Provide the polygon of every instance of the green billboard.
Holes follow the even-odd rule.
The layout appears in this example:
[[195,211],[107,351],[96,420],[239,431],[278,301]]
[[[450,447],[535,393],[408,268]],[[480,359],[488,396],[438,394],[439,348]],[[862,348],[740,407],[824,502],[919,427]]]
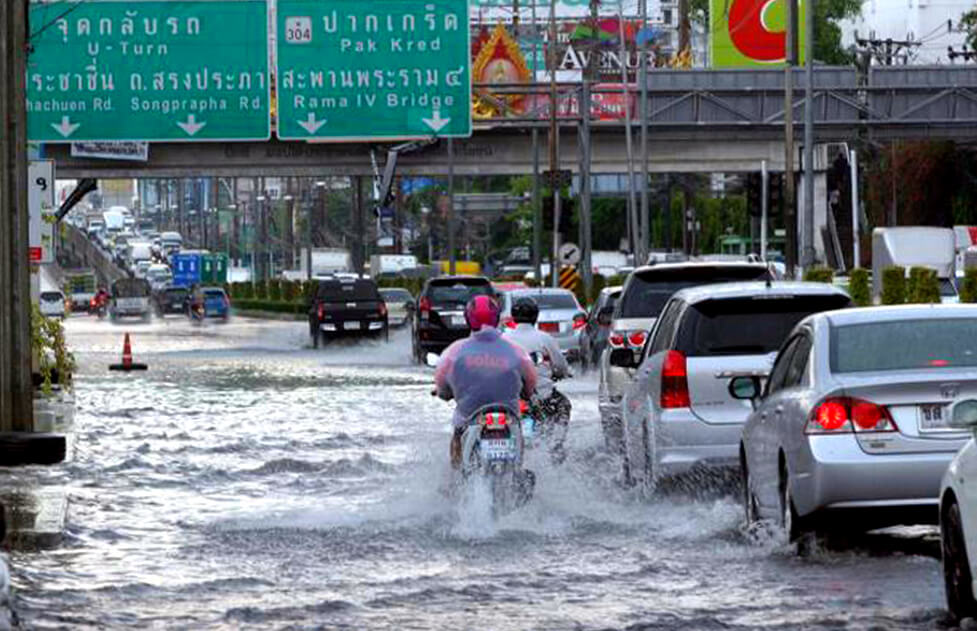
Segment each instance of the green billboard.
[[369,0],[278,0],[277,60],[278,136],[286,140],[316,140],[386,139],[428,136],[469,136],[471,132],[471,53],[468,0]]
[[33,141],[60,142],[85,141],[176,141],[263,140],[270,137],[270,96],[267,4],[265,0],[155,0],[137,1],[92,0],[86,1],[31,3],[30,14],[32,51],[28,59],[27,82],[28,138]]
[[[734,67],[768,67],[782,65],[785,61],[786,39],[786,2],[782,0],[710,0],[710,34],[709,43],[710,65],[715,68]],[[803,0],[798,0],[799,64],[804,62],[804,29]]]

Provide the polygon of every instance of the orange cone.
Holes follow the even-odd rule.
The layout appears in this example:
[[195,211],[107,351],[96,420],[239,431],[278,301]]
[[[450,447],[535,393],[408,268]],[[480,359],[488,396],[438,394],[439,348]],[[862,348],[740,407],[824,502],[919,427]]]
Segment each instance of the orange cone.
[[108,369],[115,371],[140,371],[147,370],[148,366],[143,363],[134,363],[132,356],[130,337],[126,332],[124,340],[122,356],[122,362],[119,364],[111,364]]
[[124,343],[122,357],[122,363],[125,369],[131,369],[132,363],[132,355],[131,350],[130,337],[128,333],[125,334]]

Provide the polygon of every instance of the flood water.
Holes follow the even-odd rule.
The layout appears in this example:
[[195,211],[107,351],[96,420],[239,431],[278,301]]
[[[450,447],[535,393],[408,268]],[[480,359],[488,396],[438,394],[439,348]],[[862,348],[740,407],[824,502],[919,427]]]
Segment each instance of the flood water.
[[[67,322],[69,340],[78,357],[75,457],[66,465],[8,473],[20,481],[65,487],[71,500],[66,539],[58,550],[12,553],[16,612],[24,629],[179,629],[944,629],[945,610],[939,561],[927,551],[925,529],[869,538],[865,542],[799,559],[780,541],[751,542],[741,533],[742,511],[734,494],[720,492],[647,499],[619,486],[613,461],[602,450],[594,377],[579,377],[564,384],[574,406],[568,460],[558,468],[542,458],[532,461],[538,480],[534,499],[516,512],[496,520],[477,499],[461,501],[445,496],[450,405],[430,397],[432,370],[410,364],[408,333],[396,332],[389,343],[365,341],[311,350],[305,324],[240,319],[193,328],[182,318],[120,326],[79,316]],[[117,360],[125,331],[131,332],[135,359],[151,365],[147,373],[125,375],[106,371]]]

